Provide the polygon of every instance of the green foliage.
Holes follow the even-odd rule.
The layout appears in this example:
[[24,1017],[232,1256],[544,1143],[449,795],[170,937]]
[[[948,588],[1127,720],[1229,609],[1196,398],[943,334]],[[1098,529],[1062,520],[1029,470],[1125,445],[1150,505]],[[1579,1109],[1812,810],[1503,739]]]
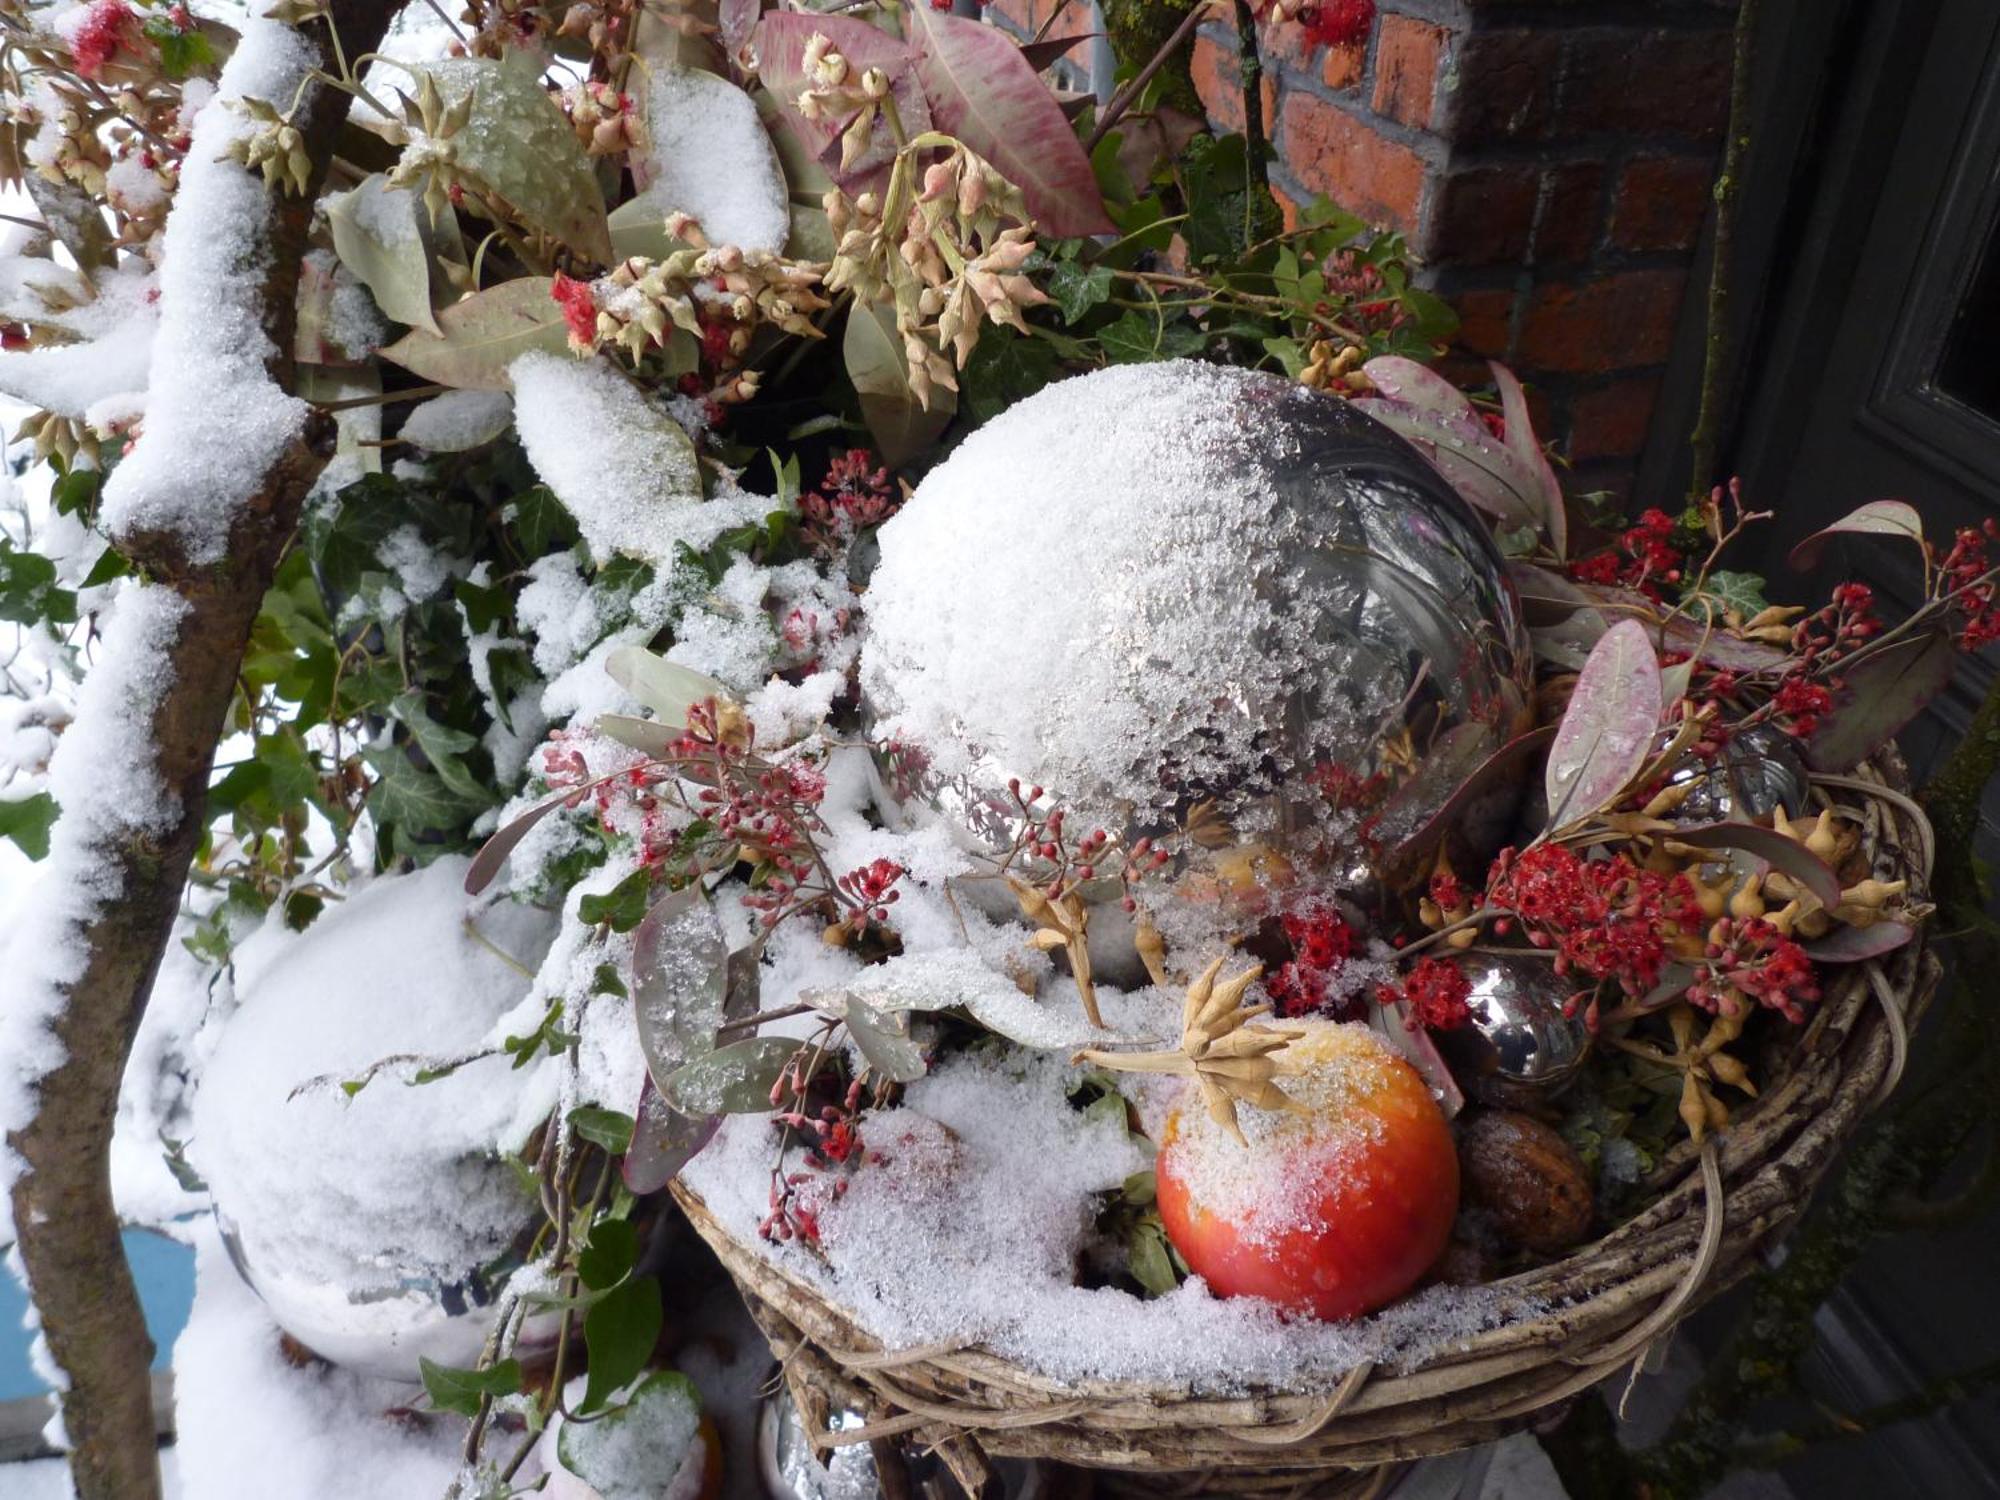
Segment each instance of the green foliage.
[[19,550],[4,536],[0,536],[0,620],[21,624],[44,622],[54,626],[73,623],[77,617],[75,592],[58,587],[55,563],[33,551]]
[[579,1106],[571,1111],[569,1118],[572,1127],[578,1136],[616,1155],[624,1153],[630,1146],[634,1129],[633,1117],[622,1112],[597,1106]]
[[41,860],[48,855],[51,829],[59,813],[59,809],[52,796],[44,791],[22,798],[0,801],[0,838],[10,839],[32,860]]
[[585,1395],[577,1410],[585,1416],[600,1409],[611,1395],[635,1378],[645,1366],[660,1335],[664,1320],[660,1286],[655,1277],[628,1278],[604,1293],[589,1307],[584,1320],[584,1335],[590,1361]]
[[509,1358],[484,1369],[459,1369],[440,1365],[420,1356],[419,1367],[425,1391],[436,1408],[470,1417],[478,1415],[483,1399],[492,1399],[514,1394],[522,1389],[522,1368],[518,1360]]
[[630,932],[643,920],[652,902],[655,878],[652,868],[642,868],[627,876],[607,893],[583,895],[579,903],[579,919],[589,925],[605,925],[617,933]]

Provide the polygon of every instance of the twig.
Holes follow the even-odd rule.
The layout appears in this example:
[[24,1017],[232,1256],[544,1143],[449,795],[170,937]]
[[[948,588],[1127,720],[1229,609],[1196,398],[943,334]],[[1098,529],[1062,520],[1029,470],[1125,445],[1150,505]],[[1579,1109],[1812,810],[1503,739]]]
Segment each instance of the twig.
[[1206,10],[1205,4],[1199,3],[1192,7],[1176,29],[1141,70],[1114,94],[1105,106],[1085,144],[1086,153],[1092,151],[1125,113],[1173,54],[1192,34],[1203,18]]
[[1715,215],[1709,280],[1704,365],[1696,422],[1690,441],[1692,452],[1690,495],[1704,495],[1713,478],[1726,363],[1731,341],[1728,317],[1731,293],[1730,275],[1736,200],[1739,195],[1743,155],[1749,139],[1751,88],[1759,0],[1741,0],[1735,24],[1735,42],[1727,137],[1722,169],[1714,188]]

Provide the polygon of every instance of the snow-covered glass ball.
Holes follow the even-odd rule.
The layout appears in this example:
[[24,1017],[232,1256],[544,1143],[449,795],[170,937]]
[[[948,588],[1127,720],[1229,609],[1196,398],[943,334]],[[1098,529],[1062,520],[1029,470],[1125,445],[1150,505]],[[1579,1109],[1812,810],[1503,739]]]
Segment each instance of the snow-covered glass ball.
[[881,557],[869,585],[862,682],[877,739],[879,799],[897,822],[940,819],[975,849],[1005,850],[1023,819],[1009,781],[1066,809],[1067,827],[1156,836],[1196,828],[1196,842],[1240,868],[1335,884],[1365,879],[1384,851],[1431,819],[1470,770],[1524,725],[1531,663],[1518,603],[1486,525],[1407,443],[1345,402],[1270,375],[1189,362],[1113,367],[1048,387],[987,423],[932,472],[880,535]]
[[484,942],[466,929],[465,860],[446,857],[416,874],[374,879],[299,934],[268,928],[243,944],[235,957],[240,1001],[200,1079],[189,1156],[208,1184],[232,1258],[280,1327],[322,1358],[374,1375],[416,1382],[419,1356],[460,1368],[476,1362],[500,1293],[541,1210],[511,1155],[534,1122],[528,1079],[505,1055],[474,1061],[428,1083],[411,1082],[422,1062],[392,1065],[350,1097],[343,1087],[387,1057],[451,1060],[488,1044],[497,1022],[525,996],[529,983],[499,953],[532,967],[551,939],[552,916],[504,901],[473,914]]

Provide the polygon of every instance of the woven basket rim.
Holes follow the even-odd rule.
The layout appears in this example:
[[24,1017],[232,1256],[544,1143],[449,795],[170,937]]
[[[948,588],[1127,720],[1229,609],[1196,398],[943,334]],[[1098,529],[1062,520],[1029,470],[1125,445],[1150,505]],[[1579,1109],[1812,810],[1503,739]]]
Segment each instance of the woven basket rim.
[[[939,1450],[969,1488],[980,1481],[988,1455],[1024,1456],[1154,1472],[1228,1470],[1234,1488],[1257,1475],[1379,1465],[1453,1450],[1506,1435],[1542,1409],[1633,1365],[1688,1313],[1754,1269],[1756,1253],[1795,1220],[1842,1141],[1898,1081],[1913,1027],[1934,988],[1940,968],[1923,932],[1891,955],[1838,969],[1782,1073],[1717,1136],[1671,1150],[1649,1182],[1660,1191],[1642,1212],[1559,1260],[1484,1284],[1488,1292],[1545,1308],[1401,1362],[1357,1365],[1329,1389],[1253,1386],[1236,1396],[1195,1394],[1185,1383],[1055,1379],[975,1344],[888,1351],[831,1297],[733,1235],[683,1182],[671,1188],[692,1224],[723,1261],[785,1365],[794,1397],[828,1446],[912,1433]],[[1933,838],[1893,747],[1847,777],[1814,777],[1815,789],[1858,815],[1879,869],[1893,865],[1927,895]],[[831,1403],[872,1413],[867,1427],[831,1433],[824,1418]]]

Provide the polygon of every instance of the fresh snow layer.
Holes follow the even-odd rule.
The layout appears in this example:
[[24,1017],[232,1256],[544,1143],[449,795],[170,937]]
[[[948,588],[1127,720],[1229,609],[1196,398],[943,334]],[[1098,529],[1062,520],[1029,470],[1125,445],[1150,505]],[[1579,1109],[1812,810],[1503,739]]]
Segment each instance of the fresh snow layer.
[[58,742],[49,772],[49,789],[63,812],[52,833],[51,852],[11,926],[3,956],[8,983],[0,995],[0,1199],[8,1196],[23,1163],[5,1139],[32,1120],[39,1081],[63,1061],[64,1051],[54,1032],[70,987],[82,976],[88,956],[86,935],[103,911],[123,894],[115,853],[134,840],[164,837],[181,814],[178,795],[159,780],[151,734],[152,717],[173,679],[166,656],[189,606],[165,586],[133,583],[117,594],[93,670],[82,684],[74,717]]
[[771,1246],[756,1236],[767,1206],[776,1136],[768,1119],[735,1115],[683,1175],[733,1235],[832,1297],[890,1350],[942,1343],[976,1343],[1057,1381],[1139,1381],[1211,1394],[1324,1387],[1363,1360],[1405,1359],[1452,1346],[1527,1309],[1520,1299],[1480,1288],[1430,1288],[1363,1319],[1343,1324],[1285,1319],[1261,1299],[1215,1299],[1197,1277],[1166,1296],[1144,1300],[1116,1288],[1076,1286],[1099,1197],[1152,1163],[1152,1152],[1114,1116],[1073,1108],[1064,1090],[1080,1073],[1052,1056],[988,1051],[953,1055],[908,1090],[902,1108],[864,1117],[860,1128],[867,1156],[836,1199],[829,1178],[806,1174],[805,1191],[817,1194],[824,1258],[792,1244]]
[[[448,856],[414,875],[379,878],[360,886],[301,935],[274,921],[237,951],[239,1005],[205,1071],[195,1102],[190,1158],[210,1186],[219,1217],[236,1232],[243,1264],[278,1317],[304,1343],[332,1359],[415,1379],[417,1354],[461,1365],[476,1354],[489,1319],[478,1311],[446,1324],[430,1312],[431,1285],[450,1285],[500,1256],[536,1210],[502,1153],[521,1145],[513,1124],[533,1074],[516,1071],[506,1056],[482,1057],[428,1083],[415,1075],[491,1045],[494,1025],[527,991],[528,981],[501,953],[532,970],[550,937],[551,916],[510,902],[479,909],[461,891],[468,861]],[[400,1058],[350,1098],[340,1086],[390,1056]]]
[[411,408],[398,434],[405,443],[433,452],[455,452],[469,450],[502,434],[512,419],[512,398],[505,392],[464,390],[447,392]]
[[316,60],[313,50],[294,29],[267,19],[251,17],[222,73],[217,95],[199,112],[163,240],[159,327],[153,343],[154,366],[168,377],[150,391],[143,437],[105,485],[104,521],[112,535],[157,530],[175,534],[191,560],[205,564],[222,556],[231,525],[305,421],[307,404],[285,393],[269,376],[265,364],[276,352],[259,316],[268,252],[264,231],[269,201],[263,179],[223,155],[230,142],[251,129],[244,114],[228,101],[255,97],[286,108]]
[[731,82],[706,71],[662,66],[656,73],[647,99],[644,201],[656,207],[662,217],[675,210],[694,216],[711,244],[781,252],[791,228],[786,186],[779,160],[750,96]]

